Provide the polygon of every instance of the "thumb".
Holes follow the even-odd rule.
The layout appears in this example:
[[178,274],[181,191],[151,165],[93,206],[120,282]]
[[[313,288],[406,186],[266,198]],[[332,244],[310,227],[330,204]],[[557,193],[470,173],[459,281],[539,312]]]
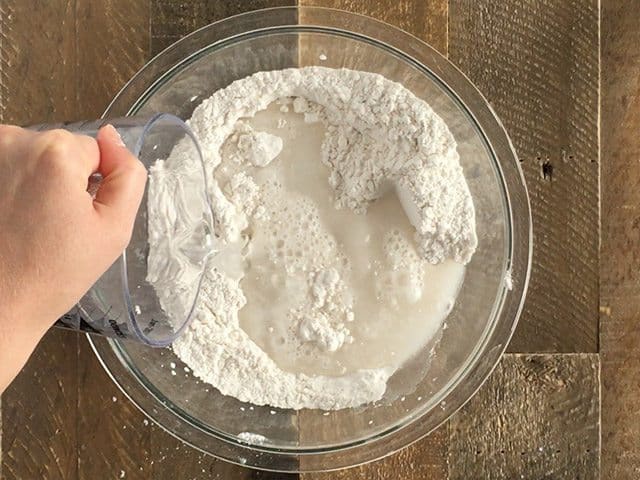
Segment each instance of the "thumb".
[[126,147],[116,129],[111,125],[106,125],[100,129],[96,138],[100,152],[100,160],[98,171],[103,178],[95,197],[94,206],[100,215],[120,225],[132,228],[144,191],[147,174],[145,167]]

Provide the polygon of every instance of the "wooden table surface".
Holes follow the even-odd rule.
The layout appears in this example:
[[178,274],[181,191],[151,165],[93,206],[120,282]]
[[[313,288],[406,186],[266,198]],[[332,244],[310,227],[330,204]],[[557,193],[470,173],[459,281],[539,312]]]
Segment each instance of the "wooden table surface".
[[[364,13],[397,25],[433,45],[462,69],[489,99],[513,139],[527,180],[534,216],[535,248],[531,283],[524,313],[508,353],[480,392],[442,427],[418,443],[382,461],[342,472],[300,475],[304,479],[575,479],[628,479],[640,477],[640,329],[636,328],[640,299],[640,4],[633,0],[543,0],[155,0],[0,0],[0,121],[21,124],[99,117],[114,94],[153,54],[198,27],[239,12],[276,5],[324,5]],[[1,398],[1,477],[5,479],[187,479],[298,478],[294,475],[267,474],[231,465],[193,451],[149,423],[120,393],[102,370],[83,337],[54,330],[47,335],[23,372]]]

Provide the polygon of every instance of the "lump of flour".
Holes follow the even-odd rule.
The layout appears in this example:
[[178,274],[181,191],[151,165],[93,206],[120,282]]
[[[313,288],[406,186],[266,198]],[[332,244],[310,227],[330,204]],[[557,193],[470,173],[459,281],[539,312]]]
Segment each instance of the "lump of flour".
[[[399,84],[372,73],[316,67],[256,73],[219,90],[197,107],[188,123],[201,142],[217,235],[241,265],[264,255],[283,265],[283,276],[271,274],[260,277],[260,287],[277,293],[287,288],[287,301],[292,305],[281,312],[288,326],[282,337],[283,348],[326,355],[338,353],[359,339],[354,337],[354,300],[350,286],[353,274],[352,258],[344,257],[340,244],[313,225],[296,225],[317,215],[304,194],[293,203],[284,203],[281,182],[266,175],[284,148],[282,138],[251,126],[245,121],[277,100],[283,113],[291,110],[304,116],[305,124],[321,123],[326,131],[321,148],[321,161],[325,165],[334,208],[364,215],[374,202],[393,190],[413,228],[413,240],[391,232],[383,238],[385,265],[377,274],[371,294],[394,310],[396,303],[409,305],[420,300],[424,288],[424,266],[450,261],[467,264],[477,245],[473,204],[458,158],[455,140],[443,120],[423,101]],[[226,394],[248,402],[292,409],[309,408],[336,409],[353,407],[380,399],[396,366],[365,367],[339,376],[285,371],[240,327],[239,312],[248,301],[241,267],[232,274],[218,262],[212,262],[203,281],[201,298],[192,324],[173,346],[175,353],[190,366],[194,374]],[[157,215],[171,203],[171,189],[162,187],[198,174],[194,159],[185,156],[179,143],[163,165],[161,177],[152,170],[148,201],[150,250],[148,262],[149,278],[156,287],[162,306],[170,315],[185,309],[178,294],[181,278],[168,277],[177,271],[164,239],[190,219],[172,218],[170,226]],[[294,241],[280,235],[285,230],[293,232]]]
[[264,132],[255,131],[252,127],[245,123],[239,123],[236,128],[235,133],[230,137],[229,141],[235,145],[235,153],[233,157],[236,162],[249,161],[253,166],[263,167],[269,164],[281,151],[283,147],[283,143],[280,137]]

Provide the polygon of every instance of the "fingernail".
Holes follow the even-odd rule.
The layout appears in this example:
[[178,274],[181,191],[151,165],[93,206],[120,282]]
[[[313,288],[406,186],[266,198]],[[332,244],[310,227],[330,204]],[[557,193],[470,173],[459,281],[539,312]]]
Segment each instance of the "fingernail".
[[126,146],[123,141],[121,136],[114,126],[110,124],[109,123],[106,127],[111,130],[111,131],[114,135],[116,139],[116,144],[121,147],[126,147]]

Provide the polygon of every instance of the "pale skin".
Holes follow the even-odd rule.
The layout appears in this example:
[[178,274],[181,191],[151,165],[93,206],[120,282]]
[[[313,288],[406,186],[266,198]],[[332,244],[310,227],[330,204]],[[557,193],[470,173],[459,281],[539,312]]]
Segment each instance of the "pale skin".
[[[4,390],[20,371],[44,334],[58,318],[68,311],[125,249],[130,239],[134,221],[144,190],[147,175],[144,166],[126,148],[112,126],[102,127],[96,139],[59,130],[38,133],[13,126],[0,125],[0,366],[0,393]],[[94,199],[87,191],[88,179],[95,172],[102,173],[103,180]]]

